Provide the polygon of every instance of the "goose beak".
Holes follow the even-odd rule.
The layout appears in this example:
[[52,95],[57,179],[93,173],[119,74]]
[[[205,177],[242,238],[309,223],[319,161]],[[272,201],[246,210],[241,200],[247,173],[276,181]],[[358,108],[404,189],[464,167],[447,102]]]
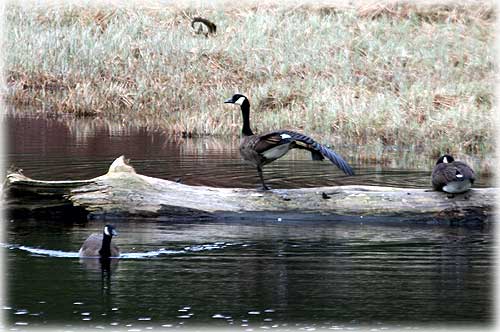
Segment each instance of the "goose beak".
[[233,98],[229,98],[225,100],[224,103],[234,103],[233,100]]

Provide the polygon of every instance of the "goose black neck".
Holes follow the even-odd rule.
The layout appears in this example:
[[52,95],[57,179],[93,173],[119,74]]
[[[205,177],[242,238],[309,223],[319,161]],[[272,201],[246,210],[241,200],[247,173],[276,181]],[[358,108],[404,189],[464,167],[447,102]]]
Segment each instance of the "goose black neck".
[[101,249],[99,251],[100,256],[103,258],[109,258],[111,255],[111,251],[110,246],[112,237],[110,235],[104,234],[103,233],[103,237]]
[[250,109],[250,104],[247,99],[245,99],[241,106],[243,121],[242,134],[245,136],[250,136],[254,135],[250,127],[250,121],[249,117]]

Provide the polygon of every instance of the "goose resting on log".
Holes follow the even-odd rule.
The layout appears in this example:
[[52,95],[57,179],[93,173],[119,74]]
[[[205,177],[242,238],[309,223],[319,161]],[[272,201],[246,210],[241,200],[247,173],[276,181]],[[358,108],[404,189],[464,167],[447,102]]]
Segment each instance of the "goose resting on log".
[[16,172],[9,173],[6,177],[4,206],[8,212],[13,211],[36,213],[50,208],[68,211],[73,216],[77,210],[83,210],[87,218],[111,219],[116,218],[153,218],[159,220],[203,219],[252,220],[310,220],[378,222],[398,221],[434,222],[488,222],[494,219],[493,211],[496,200],[497,188],[474,188],[463,194],[458,194],[453,198],[448,198],[446,193],[423,189],[370,186],[344,186],[289,189],[277,189],[265,191],[239,188],[220,188],[201,186],[191,186],[167,180],[150,177],[139,174],[121,156],[113,162],[107,174],[89,180],[71,181],[47,181],[35,180]]
[[431,174],[431,180],[433,188],[438,191],[446,192],[450,194],[463,193],[470,189],[475,180],[475,173],[470,166],[460,161],[455,161],[451,155],[443,155],[438,160]]

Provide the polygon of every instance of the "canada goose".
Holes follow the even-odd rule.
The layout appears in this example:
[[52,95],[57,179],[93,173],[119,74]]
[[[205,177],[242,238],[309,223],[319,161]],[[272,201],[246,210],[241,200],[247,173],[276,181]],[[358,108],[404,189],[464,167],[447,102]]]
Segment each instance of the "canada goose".
[[433,169],[431,177],[433,187],[435,190],[442,191],[452,194],[461,193],[468,191],[474,182],[475,178],[475,172],[466,164],[459,161],[455,161],[452,156],[445,154],[439,158]]
[[120,251],[116,245],[111,245],[111,241],[112,237],[117,235],[115,228],[111,225],[106,225],[103,230],[102,234],[93,233],[85,240],[82,246],[79,251],[79,257],[100,257],[102,258],[117,257],[120,255]]
[[256,167],[264,190],[269,190],[269,187],[265,184],[262,172],[262,166],[266,165],[283,156],[290,150],[294,148],[303,149],[310,151],[313,160],[322,160],[326,157],[347,175],[354,175],[352,168],[337,154],[332,150],[316,142],[311,138],[300,133],[286,130],[279,130],[260,135],[255,135],[250,128],[249,111],[250,113],[250,104],[247,97],[241,94],[236,94],[223,102],[240,105],[243,118],[242,137],[240,143],[240,154],[244,160]]
[[191,22],[191,26],[195,34],[202,34],[206,37],[208,38],[209,34],[216,34],[216,25],[212,22],[207,19],[200,17],[194,17]]

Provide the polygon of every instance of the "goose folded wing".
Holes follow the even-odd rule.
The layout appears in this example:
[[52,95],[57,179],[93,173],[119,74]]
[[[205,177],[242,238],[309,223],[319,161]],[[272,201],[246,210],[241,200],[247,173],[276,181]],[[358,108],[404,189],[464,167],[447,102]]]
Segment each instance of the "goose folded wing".
[[257,153],[262,153],[280,145],[284,144],[288,144],[294,141],[290,139],[290,135],[284,134],[283,136],[283,132],[277,131],[278,132],[273,132],[263,135],[259,136],[257,141],[255,143],[254,148]]
[[432,173],[432,182],[433,186],[437,188],[441,188],[451,182],[459,180],[456,175],[457,175],[457,168],[450,164],[444,163],[436,165]]
[[93,233],[85,240],[80,249],[80,254],[91,255],[98,255],[98,251],[101,249],[103,236],[102,235],[102,234]]
[[455,168],[457,169],[460,174],[462,174],[464,179],[468,179],[472,182],[474,182],[475,178],[475,174],[473,170],[468,165],[464,163],[459,161],[455,161],[454,164]]

